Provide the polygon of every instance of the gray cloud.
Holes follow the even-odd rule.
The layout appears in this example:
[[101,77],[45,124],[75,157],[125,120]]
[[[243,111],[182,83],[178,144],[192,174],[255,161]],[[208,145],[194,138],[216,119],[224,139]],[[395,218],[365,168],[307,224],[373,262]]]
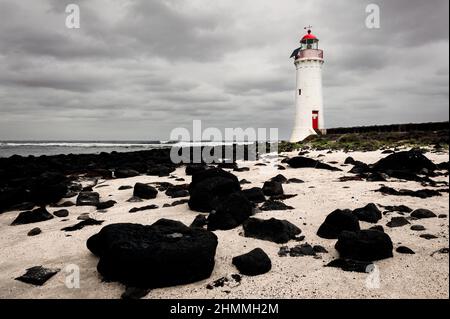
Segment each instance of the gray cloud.
[[[65,28],[65,3],[57,0],[0,0],[0,139],[166,139],[175,126],[191,127],[193,119],[202,119],[205,127],[279,127],[281,138],[287,138],[293,125],[295,70],[289,55],[297,46],[305,25],[312,24],[324,50],[326,62],[323,71],[326,126],[330,127],[360,125],[448,120],[449,72],[448,0],[384,0],[368,1],[284,0],[282,4],[275,0],[208,1],[186,0],[119,0],[115,1],[89,0],[71,1],[81,6],[81,28],[75,31]],[[365,6],[373,2],[381,6],[381,29],[365,28]]]

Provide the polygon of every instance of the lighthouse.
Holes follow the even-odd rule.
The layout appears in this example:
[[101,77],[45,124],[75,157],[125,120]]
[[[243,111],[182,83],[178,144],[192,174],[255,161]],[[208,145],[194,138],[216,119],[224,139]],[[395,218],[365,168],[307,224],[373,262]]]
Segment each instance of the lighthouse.
[[295,125],[290,140],[292,142],[298,142],[303,140],[310,135],[325,133],[324,126],[323,101],[322,88],[322,67],[324,62],[323,55],[323,50],[319,49],[319,39],[311,33],[311,26],[304,28],[307,29],[307,34],[302,37],[300,41],[300,47],[293,51],[291,58],[294,58],[294,64],[296,68],[296,79],[295,102],[296,108]]

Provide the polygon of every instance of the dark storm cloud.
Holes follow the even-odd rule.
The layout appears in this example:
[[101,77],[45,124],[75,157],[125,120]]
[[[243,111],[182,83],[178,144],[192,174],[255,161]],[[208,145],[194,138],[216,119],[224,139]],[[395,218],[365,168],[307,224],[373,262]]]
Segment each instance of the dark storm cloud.
[[[81,28],[76,30],[65,29],[65,2],[57,0],[0,0],[0,132],[0,139],[167,139],[172,128],[179,126],[192,127],[192,119],[201,119],[205,127],[278,127],[282,138],[287,138],[293,125],[295,69],[288,57],[297,46],[305,25],[312,24],[324,50],[326,62],[323,71],[325,119],[327,127],[357,125],[448,120],[449,71],[448,60],[448,0],[442,0],[354,0],[342,1],[310,0],[306,1],[244,0],[239,1],[173,0],[73,0],[81,8]],[[365,24],[367,4],[374,2],[381,7],[381,29],[368,29]]]

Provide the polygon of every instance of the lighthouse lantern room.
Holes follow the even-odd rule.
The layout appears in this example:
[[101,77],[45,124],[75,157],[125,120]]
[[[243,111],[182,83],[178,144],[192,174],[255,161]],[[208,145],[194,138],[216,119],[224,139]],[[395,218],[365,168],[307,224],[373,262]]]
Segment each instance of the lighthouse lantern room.
[[319,49],[319,39],[311,33],[311,26],[305,28],[307,32],[300,41],[300,47],[293,51],[291,58],[294,58],[294,64],[296,68],[296,85],[295,98],[296,108],[295,125],[290,140],[292,142],[302,141],[307,137],[314,134],[321,134],[325,132],[324,127],[323,102],[322,89],[322,66],[324,62],[323,55],[323,51]]

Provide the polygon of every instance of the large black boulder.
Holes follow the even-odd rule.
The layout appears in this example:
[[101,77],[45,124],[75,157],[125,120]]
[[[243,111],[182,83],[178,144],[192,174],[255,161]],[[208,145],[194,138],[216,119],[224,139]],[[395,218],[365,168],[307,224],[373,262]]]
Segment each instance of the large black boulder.
[[393,257],[393,244],[390,237],[386,233],[374,230],[361,230],[359,231],[344,231],[339,235],[338,240],[335,246],[336,249],[339,253],[341,258],[362,261],[373,261]]
[[244,234],[247,237],[255,238],[263,240],[271,241],[279,244],[288,242],[289,240],[294,239],[301,233],[301,230],[296,226],[288,221],[284,220],[280,220],[273,218],[266,220],[259,219],[255,218],[250,218],[243,224]]
[[232,229],[240,225],[252,215],[253,209],[253,205],[243,194],[236,192],[221,198],[220,202],[217,205],[216,209],[211,212],[208,217],[208,230],[227,230]]
[[51,214],[44,208],[37,208],[37,209],[30,211],[21,212],[17,217],[12,223],[11,225],[18,225],[27,224],[45,221],[54,218],[52,214]]
[[214,168],[195,173],[192,177],[192,181],[189,187],[190,198],[188,203],[191,210],[202,212],[211,212],[217,205],[221,198],[240,190],[241,188],[238,178],[234,175],[221,169]]
[[348,209],[344,210],[337,209],[328,215],[325,220],[319,228],[317,232],[317,235],[322,238],[331,239],[335,239],[339,236],[342,231],[356,231],[360,230],[360,227],[358,217],[349,210]]
[[247,253],[239,256],[234,257],[232,260],[233,265],[235,265],[241,274],[250,276],[254,276],[266,273],[271,270],[272,265],[270,259],[266,253],[260,248],[257,248]]
[[424,169],[432,171],[436,170],[438,167],[418,150],[412,149],[413,150],[398,152],[390,155],[380,160],[373,165],[373,169],[379,171],[389,171],[387,170],[405,171],[414,173],[418,173]]
[[157,197],[158,191],[158,190],[151,186],[146,184],[140,183],[136,183],[134,186],[133,196],[144,199],[153,199]]
[[166,219],[161,219],[149,226],[145,225],[125,223],[107,225],[98,233],[88,239],[87,246],[90,251],[100,258],[97,269],[104,279],[110,281],[118,281],[128,286],[146,288],[155,288],[186,284],[209,278],[214,268],[216,248],[218,243],[217,238],[212,232],[197,228],[190,228],[180,222]]
[[377,223],[382,217],[382,213],[374,203],[370,203],[364,207],[353,210],[353,214],[355,214],[360,221],[363,221],[371,223]]
[[291,168],[312,168],[329,170],[334,171],[341,171],[340,169],[329,165],[324,163],[310,158],[300,156],[298,157],[294,157],[289,159],[287,162]]

